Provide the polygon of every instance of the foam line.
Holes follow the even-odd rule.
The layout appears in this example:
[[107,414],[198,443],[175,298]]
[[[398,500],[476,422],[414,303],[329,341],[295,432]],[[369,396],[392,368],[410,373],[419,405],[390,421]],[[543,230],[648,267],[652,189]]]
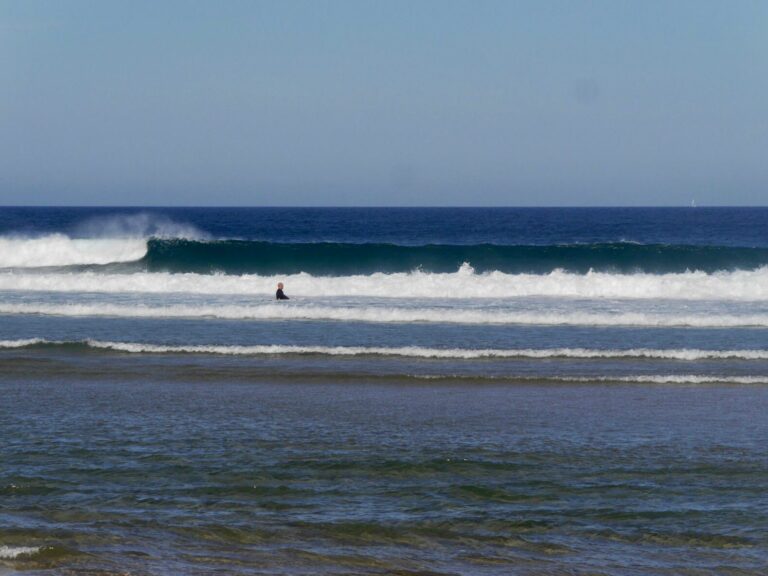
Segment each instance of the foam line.
[[641,384],[680,384],[684,385],[715,384],[738,384],[747,385],[768,384],[768,376],[759,375],[755,376],[735,376],[683,374],[641,375],[617,376],[586,376],[582,377],[556,376],[480,376],[442,375],[435,374],[431,375],[414,375],[410,377],[419,380],[442,380],[465,379],[470,378],[475,381],[485,381],[527,383],[537,384],[546,382],[553,383],[576,384],[613,384],[618,383]]
[[643,313],[594,313],[582,312],[560,313],[506,312],[495,310],[474,310],[447,308],[338,307],[274,304],[247,306],[205,306],[177,305],[161,306],[98,304],[0,304],[0,314],[32,314],[77,317],[180,318],[208,318],[230,320],[292,320],[353,321],[379,323],[428,323],[554,325],[680,327],[768,327],[768,315],[667,315]]
[[573,378],[569,377],[555,378],[555,380],[566,382],[583,383],[605,382],[608,383],[615,382],[661,384],[768,384],[768,376],[731,376],[709,375],[688,375],[637,375],[618,377],[581,377]]
[[14,559],[20,556],[34,554],[40,551],[40,547],[16,546],[10,546],[2,545],[0,548],[0,559]]
[[0,340],[0,349],[26,348],[42,344],[59,344],[62,342],[54,341],[50,341],[38,338],[33,338],[31,339],[5,340]]
[[138,272],[126,274],[87,272],[35,273],[19,271],[0,273],[0,290],[11,291],[89,292],[94,293],[143,293],[160,294],[171,293],[272,296],[277,282],[285,282],[289,295],[308,298],[329,297],[428,298],[454,299],[487,299],[538,297],[601,299],[646,299],[768,301],[768,267],[752,271],[720,272],[711,274],[692,272],[658,275],[641,273],[635,274],[592,273],[576,274],[559,271],[546,274],[509,274],[498,272],[477,274],[467,265],[453,273],[435,273],[419,272],[328,277],[303,274],[277,276]]
[[488,358],[511,359],[655,359],[690,361],[713,359],[768,360],[768,350],[751,349],[733,350],[671,349],[595,349],[573,348],[537,349],[447,349],[410,346],[406,347],[305,346],[285,345],[168,345],[144,343],[90,340],[69,342],[38,339],[0,340],[0,349],[9,349],[31,347],[42,345],[82,345],[92,348],[134,353],[148,353],[155,354],[174,353],[258,356],[263,355],[298,355],[305,354],[335,356],[384,356],[443,359],[479,359]]
[[595,326],[680,327],[714,328],[727,327],[768,327],[768,314],[742,315],[671,315],[647,313],[600,313],[578,312],[563,313],[507,312],[496,310],[474,310],[450,308],[339,307],[274,304],[247,306],[204,306],[182,305],[156,306],[101,304],[34,304],[0,304],[0,314],[8,315],[23,314],[51,315],[73,317],[177,318],[190,318],[234,320],[284,320],[347,321],[378,323],[443,323],[489,325]]

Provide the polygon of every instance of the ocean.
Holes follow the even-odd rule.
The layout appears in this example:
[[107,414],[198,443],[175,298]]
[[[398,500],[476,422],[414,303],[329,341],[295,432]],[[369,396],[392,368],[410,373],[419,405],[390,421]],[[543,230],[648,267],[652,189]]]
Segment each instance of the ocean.
[[[0,207],[0,574],[270,574],[527,575],[766,574],[768,556],[768,208],[38,208]],[[275,301],[276,283],[283,282],[289,301]]]

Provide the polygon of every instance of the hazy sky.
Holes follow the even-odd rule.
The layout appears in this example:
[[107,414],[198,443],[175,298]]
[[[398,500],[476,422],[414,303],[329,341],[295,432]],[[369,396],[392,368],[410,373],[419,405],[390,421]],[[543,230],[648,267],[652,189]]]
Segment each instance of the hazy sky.
[[307,1],[75,0],[0,0],[0,204],[323,205],[666,205],[690,204],[768,204],[768,2],[761,0],[462,1],[394,0]]

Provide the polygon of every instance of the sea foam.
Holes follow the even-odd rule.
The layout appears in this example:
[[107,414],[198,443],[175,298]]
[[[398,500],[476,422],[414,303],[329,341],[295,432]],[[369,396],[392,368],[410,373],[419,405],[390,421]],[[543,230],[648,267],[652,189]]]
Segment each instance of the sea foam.
[[[663,274],[626,274],[595,272],[580,274],[557,271],[545,274],[510,274],[499,272],[478,274],[466,263],[458,271],[451,273],[433,273],[418,271],[403,273],[356,275],[333,277],[308,275],[304,273],[278,276],[145,272],[126,273],[70,272],[44,273],[17,271],[0,273],[0,290],[31,291],[114,293],[174,293],[240,295],[273,295],[277,281],[285,282],[288,295],[310,298],[326,297],[429,298],[449,299],[453,298],[486,299],[539,297],[602,299],[646,299],[768,301],[768,267],[755,270],[710,273],[694,272]],[[125,258],[140,257],[141,241],[126,246]]]
[[157,306],[98,303],[71,303],[57,304],[35,303],[0,304],[0,314],[10,315],[19,314],[51,315],[73,317],[176,318],[189,318],[235,320],[301,320],[382,323],[442,323],[488,325],[594,326],[681,327],[715,328],[726,327],[768,327],[768,314],[663,314],[648,312],[539,312],[449,308],[406,308],[371,306],[347,307],[270,304],[248,306],[228,305],[215,306],[176,304]]
[[133,353],[165,354],[208,354],[242,356],[283,355],[366,356],[383,356],[444,359],[558,359],[649,359],[691,361],[710,359],[768,360],[768,350],[752,349],[718,350],[692,349],[652,349],[644,348],[622,349],[557,348],[529,349],[488,349],[434,348],[412,346],[398,347],[326,346],[268,345],[170,345],[147,343],[91,340],[79,341],[59,341],[39,339],[0,340],[0,349],[12,349],[48,345],[58,346],[69,345],[81,345],[91,348]]
[[147,253],[147,241],[140,238],[96,238],[74,239],[62,234],[54,234],[35,238],[26,238],[0,237],[0,268],[24,268],[96,264],[96,265],[120,262],[129,262],[141,259]]
[[12,546],[0,545],[0,559],[14,559],[20,556],[26,556],[34,554],[40,551],[40,547],[20,546]]

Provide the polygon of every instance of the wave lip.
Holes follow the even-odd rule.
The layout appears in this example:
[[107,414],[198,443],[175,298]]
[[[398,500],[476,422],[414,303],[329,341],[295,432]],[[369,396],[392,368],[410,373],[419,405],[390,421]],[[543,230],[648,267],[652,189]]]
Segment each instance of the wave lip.
[[640,271],[658,274],[693,270],[707,272],[742,269],[752,270],[768,264],[768,248],[647,244],[625,242],[557,245],[508,245],[486,244],[462,245],[435,244],[412,246],[408,245],[369,243],[365,244],[324,242],[314,243],[287,243],[247,240],[217,240],[204,242],[186,239],[151,239],[143,263],[151,271],[212,273],[218,271],[235,274],[295,274],[304,272],[316,275],[335,276],[339,275],[406,272],[414,270],[443,273],[454,271],[467,261],[479,272],[492,272],[544,274],[559,269],[581,274],[591,271],[630,273]]
[[57,267],[80,265],[102,265],[119,262],[129,262],[141,260],[147,253],[148,245],[146,240],[134,238],[95,238],[73,239],[61,233],[33,238],[0,237],[0,268],[24,268]]
[[653,359],[692,361],[708,359],[768,360],[768,350],[752,349],[730,350],[678,349],[596,349],[574,348],[532,349],[486,349],[430,348],[416,346],[394,347],[266,345],[173,345],[92,340],[78,341],[57,341],[35,338],[0,341],[0,349],[11,349],[41,346],[57,346],[78,345],[99,350],[110,350],[129,353],[170,354],[209,354],[243,356],[278,355],[372,356],[424,358],[429,359],[579,359]]

